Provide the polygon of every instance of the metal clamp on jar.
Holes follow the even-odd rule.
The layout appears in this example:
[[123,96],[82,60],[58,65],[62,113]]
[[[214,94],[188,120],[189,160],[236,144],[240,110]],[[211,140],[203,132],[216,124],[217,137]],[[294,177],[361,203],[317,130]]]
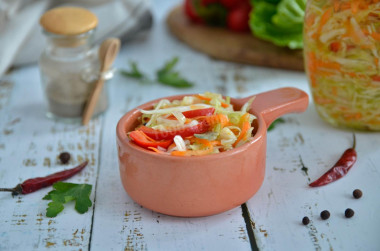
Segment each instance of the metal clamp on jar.
[[[98,21],[97,17],[91,12],[85,9],[76,7],[59,7],[48,11],[40,18],[40,23],[47,38],[47,45],[40,58],[39,64],[40,68],[41,78],[48,105],[47,117],[52,118],[57,118],[66,122],[73,122],[80,121],[85,104],[92,90],[97,79],[101,77],[108,79],[112,78],[112,73],[99,75],[99,71],[100,65],[98,57],[97,50],[93,48],[93,38]],[[94,111],[94,115],[98,115],[106,110],[108,106],[107,88],[103,88],[98,100]]]

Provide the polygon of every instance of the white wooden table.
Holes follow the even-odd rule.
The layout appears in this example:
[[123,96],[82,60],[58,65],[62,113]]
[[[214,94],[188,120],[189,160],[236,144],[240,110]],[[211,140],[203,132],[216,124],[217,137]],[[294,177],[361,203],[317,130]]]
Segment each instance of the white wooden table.
[[[45,211],[48,202],[41,198],[52,188],[46,188],[31,194],[13,197],[8,193],[0,193],[0,250],[224,250],[380,250],[380,195],[380,133],[356,132],[358,161],[346,177],[332,184],[319,188],[309,188],[307,184],[330,168],[352,142],[352,132],[333,128],[321,121],[316,113],[312,103],[305,113],[284,116],[285,121],[268,134],[267,164],[265,181],[259,192],[242,206],[218,215],[200,218],[177,218],[150,211],[133,202],[125,192],[120,182],[115,139],[115,127],[119,119],[124,113],[138,105],[155,98],[182,93],[201,93],[205,91],[212,91],[235,97],[241,97],[280,87],[289,86],[297,87],[309,92],[305,75],[301,73],[228,63],[214,60],[189,48],[171,36],[165,26],[165,15],[178,1],[154,1],[153,6],[155,25],[150,33],[124,45],[116,63],[117,68],[126,67],[128,60],[136,60],[143,70],[153,75],[156,69],[173,56],[180,56],[179,70],[189,79],[197,83],[194,88],[181,90],[156,84],[145,86],[117,75],[108,86],[111,102],[107,112],[86,126],[62,124],[45,118],[46,105],[43,97],[37,65],[15,70],[2,79],[0,87],[0,187],[12,187],[28,178],[42,176],[67,168],[59,164],[57,157],[60,152],[67,151],[74,157],[69,166],[73,166],[88,158],[91,164],[81,173],[67,181],[77,183],[88,183],[94,185],[91,197],[94,204],[87,213],[80,215],[74,209],[72,204],[66,205],[64,211],[54,218],[46,218]],[[352,191],[359,187],[365,194],[358,201],[352,197]],[[331,218],[323,222],[318,215],[326,209],[331,212]],[[346,208],[354,208],[355,216],[347,220],[343,215]],[[301,225],[303,216],[308,216],[312,222],[307,226]],[[308,168],[308,174],[301,170],[304,165]]]

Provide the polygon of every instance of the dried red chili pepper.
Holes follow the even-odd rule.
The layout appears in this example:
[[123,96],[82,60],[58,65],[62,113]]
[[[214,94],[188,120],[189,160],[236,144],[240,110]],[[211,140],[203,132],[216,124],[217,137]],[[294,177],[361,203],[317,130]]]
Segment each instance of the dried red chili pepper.
[[356,143],[356,138],[354,133],[353,138],[353,144],[352,148],[347,149],[333,167],[320,177],[320,178],[313,182],[308,185],[312,187],[317,187],[325,185],[337,180],[346,175],[348,171],[349,171],[356,161],[357,159],[357,153],[355,149]]
[[26,194],[31,193],[40,189],[51,185],[55,183],[56,182],[67,179],[71,177],[79,172],[83,169],[85,168],[88,163],[88,161],[86,161],[74,168],[55,173],[52,174],[45,177],[39,177],[26,180],[23,183],[19,184],[14,188],[0,188],[0,192],[3,191],[12,192],[13,197],[14,196],[20,194]]

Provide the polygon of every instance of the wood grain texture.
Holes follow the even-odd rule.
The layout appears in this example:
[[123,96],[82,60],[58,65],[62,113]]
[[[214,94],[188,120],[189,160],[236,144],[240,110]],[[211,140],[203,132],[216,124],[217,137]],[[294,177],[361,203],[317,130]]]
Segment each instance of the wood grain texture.
[[283,47],[279,47],[267,42],[254,37],[251,33],[241,33],[233,32],[223,28],[212,27],[198,24],[191,23],[186,17],[181,6],[177,6],[171,10],[166,21],[171,32],[179,39],[193,48],[209,55],[214,58],[229,61],[269,67],[303,71],[304,68],[302,50],[293,50]]
[[[376,215],[380,208],[377,182],[380,178],[380,173],[374,164],[380,161],[380,136],[363,133],[356,133],[357,143],[358,161],[346,176],[339,180],[323,187],[312,188],[307,185],[319,177],[333,166],[344,151],[352,146],[352,132],[335,129],[324,123],[319,119],[312,106],[306,113],[299,115],[285,115],[285,123],[280,125],[273,131],[268,134],[267,170],[266,179],[259,193],[247,203],[256,227],[255,235],[260,239],[258,246],[262,249],[289,250],[302,243],[303,250],[379,250],[379,244],[377,230],[379,230],[380,220]],[[352,193],[355,188],[361,189],[366,196],[358,200],[353,198]],[[327,210],[332,214],[326,222],[319,217],[322,210]],[[354,217],[349,219],[345,218],[344,211],[348,208],[352,208],[355,212]],[[301,221],[304,216],[309,217],[311,223],[307,226],[302,225]],[[355,241],[360,236],[361,240]]]
[[[8,94],[8,101],[0,112],[0,162],[0,183],[2,187],[13,187],[24,180],[35,177],[42,177],[74,166],[88,158],[90,164],[81,172],[68,180],[68,182],[93,184],[95,190],[95,185],[98,163],[99,142],[101,133],[101,120],[93,120],[88,127],[82,127],[78,125],[68,125],[49,120],[44,116],[45,108],[40,90],[40,85],[37,68],[33,67],[15,71],[9,79],[13,84],[13,89],[9,89],[7,85],[0,86],[0,92],[11,90]],[[48,187],[31,194],[12,197],[10,193],[0,193],[0,250],[41,250],[53,248],[57,250],[87,248],[89,244],[89,238],[91,233],[92,207],[84,216],[75,212],[72,204],[65,205],[64,211],[56,218],[49,218],[45,216],[48,201],[42,199],[52,188]],[[58,159],[59,152],[70,151],[72,158],[68,165],[61,165]],[[95,199],[93,191],[90,199]]]

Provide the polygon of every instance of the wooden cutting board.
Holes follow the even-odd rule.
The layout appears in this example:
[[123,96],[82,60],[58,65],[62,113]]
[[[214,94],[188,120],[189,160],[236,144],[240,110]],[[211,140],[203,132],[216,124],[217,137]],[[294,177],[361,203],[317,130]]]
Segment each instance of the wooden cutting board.
[[207,54],[212,57],[218,59],[241,63],[278,68],[303,71],[304,70],[302,50],[293,50],[276,46],[268,42],[256,38],[250,33],[240,33],[232,32],[224,28],[211,27],[192,23],[188,20],[183,11],[182,6],[173,8],[167,17],[167,24],[170,30],[176,37],[195,49]]

